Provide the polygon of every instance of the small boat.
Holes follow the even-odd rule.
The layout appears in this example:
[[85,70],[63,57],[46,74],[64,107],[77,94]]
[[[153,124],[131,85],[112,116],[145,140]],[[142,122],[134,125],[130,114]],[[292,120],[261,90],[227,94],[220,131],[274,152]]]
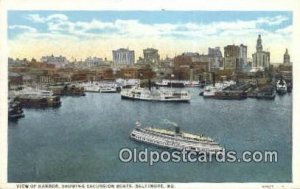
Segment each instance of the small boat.
[[275,90],[271,92],[258,92],[256,96],[257,99],[268,99],[272,100],[275,99],[276,95]]
[[225,149],[219,145],[216,141],[206,136],[193,134],[181,131],[179,126],[174,125],[175,130],[169,130],[151,126],[152,127],[141,127],[141,123],[137,120],[136,126],[130,134],[130,138],[136,141],[140,142],[154,145],[160,147],[177,150],[181,151],[185,151],[204,152],[210,154],[220,152]]
[[278,94],[282,95],[286,93],[287,93],[287,85],[284,79],[281,78],[281,79],[277,81],[276,86],[276,90]]
[[16,101],[9,101],[8,106],[8,119],[11,120],[16,120],[25,116],[21,106],[20,102]]
[[256,95],[256,98],[259,99],[268,99],[272,100],[275,99],[276,93],[276,92],[273,86],[271,85],[267,86],[266,86],[258,91]]

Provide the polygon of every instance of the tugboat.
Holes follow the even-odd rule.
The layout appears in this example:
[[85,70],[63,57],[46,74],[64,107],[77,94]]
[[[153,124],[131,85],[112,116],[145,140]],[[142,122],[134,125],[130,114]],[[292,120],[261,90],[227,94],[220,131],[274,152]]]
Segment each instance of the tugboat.
[[206,136],[202,135],[196,135],[181,131],[179,126],[173,125],[176,129],[174,131],[170,130],[153,127],[148,127],[142,128],[141,123],[137,120],[136,126],[130,134],[130,138],[136,141],[153,145],[165,148],[178,150],[181,151],[186,150],[184,151],[204,152],[208,154],[212,153],[211,154],[223,151],[225,149],[220,146],[217,142],[210,138]]
[[8,106],[8,119],[11,120],[16,120],[25,116],[20,103],[16,101],[9,101]]
[[275,86],[269,85],[267,86],[266,86],[257,92],[256,97],[258,99],[267,99],[274,100],[276,95],[276,93],[274,87]]
[[130,89],[124,90],[121,91],[121,98],[124,99],[139,100],[152,101],[171,102],[189,102],[191,98],[189,92],[185,91],[174,91],[169,89],[167,90],[153,89],[152,91],[151,86],[151,81],[149,81],[149,89],[146,88],[142,88],[138,85]]
[[276,88],[276,90],[279,95],[283,95],[283,94],[287,93],[287,85],[284,79],[281,78],[281,79],[277,81]]

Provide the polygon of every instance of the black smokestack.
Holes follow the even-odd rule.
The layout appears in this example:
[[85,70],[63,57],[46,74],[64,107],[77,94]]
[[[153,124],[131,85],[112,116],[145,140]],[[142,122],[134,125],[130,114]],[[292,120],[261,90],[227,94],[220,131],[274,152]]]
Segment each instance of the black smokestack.
[[213,86],[215,86],[215,74],[216,73],[212,72],[212,76]]
[[175,128],[175,133],[178,134],[180,133],[180,129],[177,125]]
[[150,91],[151,91],[151,86],[152,88],[151,84],[151,80],[149,78],[148,82],[148,86]]

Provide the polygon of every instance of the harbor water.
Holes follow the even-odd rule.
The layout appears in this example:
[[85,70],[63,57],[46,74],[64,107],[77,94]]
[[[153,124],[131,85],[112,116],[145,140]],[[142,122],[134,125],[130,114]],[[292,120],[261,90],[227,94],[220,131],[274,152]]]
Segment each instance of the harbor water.
[[[292,95],[276,96],[275,100],[259,100],[255,99],[237,100],[223,100],[205,99],[199,95],[199,88],[188,88],[192,95],[191,103],[170,103],[122,100],[119,93],[110,94],[106,93],[89,93],[85,96],[79,97],[62,97],[62,106],[58,108],[34,109],[24,109],[25,117],[15,122],[9,122],[8,129],[8,182],[292,182]],[[143,125],[162,125],[164,118],[180,125],[182,130],[196,134],[203,134],[214,139],[227,149],[231,149],[241,153],[247,150],[252,151],[257,150],[261,151],[274,150],[278,152],[278,162],[268,163],[250,163],[192,162],[169,163],[159,162],[151,166],[147,163],[139,162],[124,163],[119,160],[119,152],[121,148],[161,150],[155,147],[135,142],[129,139],[129,135],[138,119]]]

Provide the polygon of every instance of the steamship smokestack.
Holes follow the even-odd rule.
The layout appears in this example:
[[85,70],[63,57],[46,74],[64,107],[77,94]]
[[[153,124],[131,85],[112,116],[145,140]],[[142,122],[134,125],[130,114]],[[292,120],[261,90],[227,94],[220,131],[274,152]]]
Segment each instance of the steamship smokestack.
[[148,82],[148,86],[150,91],[151,91],[151,80],[149,78]]
[[213,86],[215,86],[215,73],[213,71],[212,74]]
[[178,134],[180,133],[180,129],[179,126],[176,126],[175,129],[175,133]]

